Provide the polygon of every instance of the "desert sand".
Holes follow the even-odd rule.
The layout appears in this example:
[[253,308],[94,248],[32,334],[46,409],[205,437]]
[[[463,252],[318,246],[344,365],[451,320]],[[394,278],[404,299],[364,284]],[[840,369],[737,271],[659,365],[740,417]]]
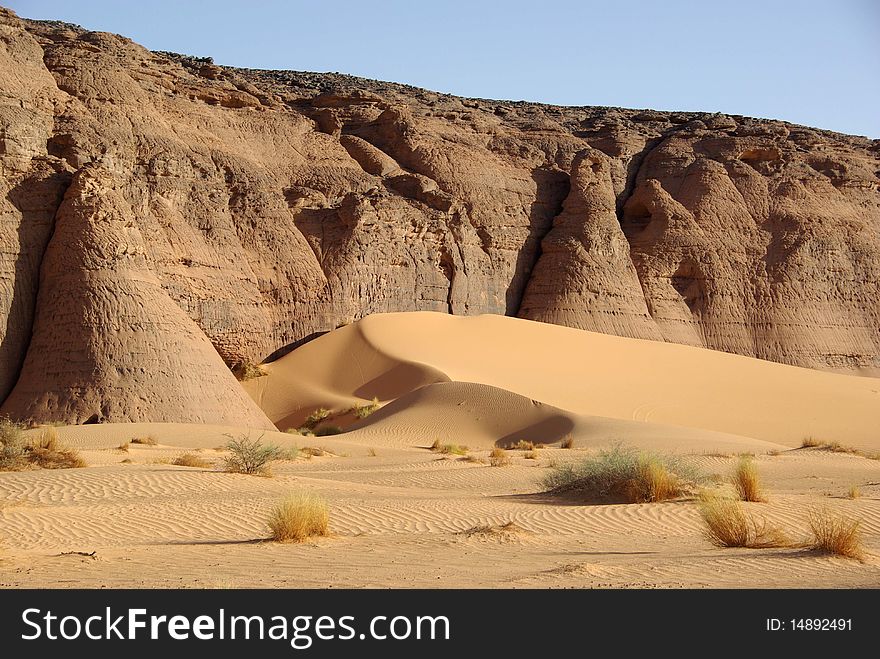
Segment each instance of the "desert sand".
[[[263,368],[267,374],[242,385],[279,429],[296,428],[318,407],[330,411],[321,425],[338,425],[345,433],[318,437],[240,427],[154,423],[85,425],[56,428],[62,441],[81,452],[87,468],[0,473],[0,585],[7,587],[659,587],[872,587],[880,584],[880,461],[870,457],[880,450],[880,380],[810,370],[692,347],[612,336],[500,316],[457,317],[430,313],[379,314],[326,334]],[[541,480],[555,464],[580,460],[616,443],[677,455],[710,476],[726,478],[740,453],[753,453],[769,501],[743,505],[796,538],[806,535],[809,510],[824,509],[860,519],[867,555],[864,561],[824,556],[802,549],[719,549],[704,539],[694,498],[646,504],[579,504],[542,494]],[[266,520],[271,506],[290,491],[319,493],[329,503],[331,536],[295,545],[268,542]],[[229,436],[250,435],[286,448],[320,447],[325,454],[273,462],[271,478],[222,472],[221,465]],[[485,464],[489,450],[521,439],[545,444],[531,460],[524,451],[508,451],[512,464],[501,468]],[[807,436],[858,448],[858,454],[799,447]],[[441,455],[427,448],[435,441],[468,445],[469,456]],[[192,451],[212,465],[206,468],[174,467],[173,458]],[[348,410],[375,397],[382,407],[362,420]],[[145,435],[155,438],[157,445],[121,444]],[[851,486],[860,488],[860,498],[847,498]],[[560,448],[570,436],[573,448]]]

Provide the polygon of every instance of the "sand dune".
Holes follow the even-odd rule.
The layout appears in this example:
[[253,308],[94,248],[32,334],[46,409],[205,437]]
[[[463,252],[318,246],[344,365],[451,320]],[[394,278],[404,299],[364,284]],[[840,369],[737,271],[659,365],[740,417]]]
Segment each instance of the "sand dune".
[[[341,410],[358,401],[376,397],[387,402],[425,385],[449,381],[483,384],[491,388],[469,391],[470,403],[491,409],[495,390],[501,389],[558,409],[574,425],[574,418],[588,416],[699,429],[795,446],[808,436],[873,450],[880,449],[880,380],[820,372],[730,354],[679,345],[611,336],[501,316],[456,317],[435,312],[377,314],[323,336],[267,366],[268,375],[244,384],[253,397],[278,427],[296,426],[318,405]],[[408,399],[405,424],[413,431],[438,432],[438,406],[445,409],[436,392]],[[505,426],[491,431],[491,422],[483,419],[474,436],[486,439],[499,432],[525,429]],[[556,430],[548,425],[548,434],[535,431],[533,441],[556,441]],[[645,426],[630,425],[626,431],[644,437]],[[403,412],[403,403],[392,408]],[[466,422],[458,415],[459,428]]]

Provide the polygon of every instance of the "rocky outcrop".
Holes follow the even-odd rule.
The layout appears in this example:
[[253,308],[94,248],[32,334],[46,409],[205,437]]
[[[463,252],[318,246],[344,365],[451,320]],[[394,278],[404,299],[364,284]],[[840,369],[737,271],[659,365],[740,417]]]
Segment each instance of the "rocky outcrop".
[[[125,38],[59,23],[24,21],[0,9],[0,187],[0,399],[19,381],[32,332],[34,310],[43,314],[38,275],[62,196],[73,175],[92,163],[111,173],[117,201],[112,210],[140,232],[148,270],[169,300],[199,328],[228,367],[277,355],[306,338],[374,312],[428,310],[462,314],[499,313],[630,336],[687,343],[815,368],[880,375],[880,191],[880,146],[874,141],[770,121],[720,115],[551,106],[459,98],[399,85],[330,74],[230,69],[204,59],[148,51]],[[100,197],[90,212],[102,214]]]
[[54,234],[44,256],[33,334],[22,374],[0,412],[21,419],[51,419],[71,424],[126,420],[211,423],[262,428],[275,428],[240,386],[198,326],[168,296],[150,267],[150,259],[139,228],[131,220],[132,210],[115,189],[113,176],[99,165],[88,164],[77,173],[57,214]]

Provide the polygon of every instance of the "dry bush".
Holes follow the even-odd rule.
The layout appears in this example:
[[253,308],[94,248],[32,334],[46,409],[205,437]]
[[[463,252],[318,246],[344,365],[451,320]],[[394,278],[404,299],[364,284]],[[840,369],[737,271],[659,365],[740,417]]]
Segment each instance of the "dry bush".
[[259,365],[249,362],[244,362],[238,364],[233,367],[232,372],[239,381],[246,381],[268,375],[268,373]]
[[768,451],[767,451],[766,455],[774,457],[778,456],[782,454],[782,451],[778,449],[772,449]]
[[466,445],[450,444],[440,444],[439,441],[435,441],[431,448],[432,451],[446,455],[458,455],[462,456],[467,455],[469,449]]
[[323,408],[318,408],[309,415],[304,422],[303,428],[312,429],[319,423],[330,416],[330,410]]
[[535,460],[539,458],[539,453],[535,450],[531,450],[524,453],[523,458],[528,459]]
[[117,446],[117,450],[124,452],[129,452],[130,443],[131,442],[127,441]]
[[145,436],[147,437],[132,438],[130,443],[135,444],[151,446],[155,446],[158,445],[158,441],[155,437],[151,436]]
[[503,449],[496,447],[489,454],[489,464],[493,467],[503,467],[510,464],[510,460],[507,454]]
[[460,460],[466,462],[471,463],[486,464],[487,460],[478,456],[474,455],[468,455],[461,458]]
[[569,435],[564,438],[560,444],[560,448],[565,449],[572,449],[574,443],[573,436]]
[[199,456],[192,453],[185,453],[173,460],[172,464],[178,466],[198,468],[208,468],[212,466],[212,463]]
[[43,469],[85,468],[86,464],[77,451],[64,446],[60,442],[57,432],[54,427],[48,427],[43,430],[37,439],[33,440],[23,448],[28,463]]
[[732,477],[732,481],[739,497],[742,501],[757,502],[763,502],[766,500],[761,493],[761,488],[757,468],[753,459],[748,456],[742,456],[734,470]]
[[326,426],[322,426],[314,430],[314,436],[319,437],[335,435],[342,434],[344,431],[340,427],[332,425],[328,425]]
[[232,473],[254,474],[259,475],[268,475],[269,464],[280,457],[281,451],[279,447],[272,445],[263,445],[262,440],[262,435],[256,439],[252,439],[244,434],[236,438],[231,437],[225,447],[231,454],[226,458],[224,467],[225,471]]
[[506,448],[509,450],[518,450],[529,451],[534,450],[535,446],[533,442],[524,440],[519,440],[517,443],[509,445]]
[[371,447],[368,450],[368,456],[371,457],[376,457],[379,455],[378,454],[375,448]]
[[327,504],[322,498],[310,493],[299,493],[290,496],[276,505],[271,512],[268,522],[272,539],[279,542],[301,542],[311,537],[320,536],[327,536],[329,532],[329,512]]
[[548,491],[574,494],[580,497],[597,500],[620,500],[632,503],[660,501],[679,497],[687,493],[692,485],[702,478],[692,468],[671,456],[660,456],[617,446],[610,450],[604,450],[578,464],[566,463],[554,466],[543,482]]
[[22,426],[14,422],[7,418],[3,417],[0,420],[0,471],[14,471],[25,468],[28,464],[25,452],[25,445]]
[[378,410],[380,406],[378,398],[374,397],[371,402],[363,405],[355,405],[349,410],[359,419],[363,419],[368,417],[377,410]]
[[802,441],[801,448],[812,448],[820,446],[822,443],[818,439],[811,437],[805,437]]
[[710,495],[703,498],[699,510],[705,526],[704,535],[713,544],[720,547],[773,548],[791,547],[792,543],[779,528],[769,526],[763,518],[759,521],[747,512],[738,501]]
[[848,498],[852,499],[856,499],[861,497],[861,492],[859,487],[855,485],[851,485],[849,489],[847,494]]
[[809,525],[813,537],[808,547],[822,553],[840,556],[863,561],[865,553],[862,543],[860,528],[861,521],[841,516],[834,516],[826,510],[811,510],[809,516]]
[[304,447],[299,449],[302,454],[308,458],[315,457],[331,456],[333,453],[322,448],[312,447]]

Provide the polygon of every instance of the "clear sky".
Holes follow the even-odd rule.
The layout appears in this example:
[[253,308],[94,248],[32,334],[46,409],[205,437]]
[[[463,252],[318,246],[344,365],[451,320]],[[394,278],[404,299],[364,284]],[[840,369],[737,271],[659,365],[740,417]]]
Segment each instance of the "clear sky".
[[880,0],[578,0],[412,0],[308,1],[154,0],[0,0],[23,17],[65,20],[92,29],[121,33],[150,48],[211,57],[220,64],[244,67],[338,72],[410,84],[462,96],[535,101],[568,105],[602,105],[669,110],[713,111],[781,119],[880,139]]

